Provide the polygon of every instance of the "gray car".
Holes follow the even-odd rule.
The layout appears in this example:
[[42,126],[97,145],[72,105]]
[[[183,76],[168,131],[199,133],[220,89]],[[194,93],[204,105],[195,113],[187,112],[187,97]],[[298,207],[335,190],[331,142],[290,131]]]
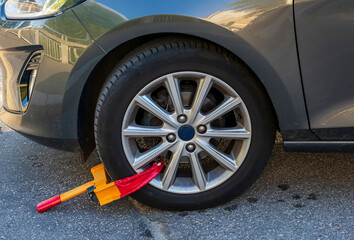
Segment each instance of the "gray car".
[[182,0],[176,1],[154,0],[95,0],[1,0],[0,51],[4,104],[0,116],[5,124],[36,142],[52,147],[81,154],[83,162],[96,148],[109,175],[114,179],[130,176],[147,168],[156,160],[162,160],[165,165],[162,173],[132,197],[153,207],[178,210],[211,207],[229,200],[245,191],[259,176],[271,155],[276,131],[281,133],[287,151],[354,151],[354,0],[324,0]]

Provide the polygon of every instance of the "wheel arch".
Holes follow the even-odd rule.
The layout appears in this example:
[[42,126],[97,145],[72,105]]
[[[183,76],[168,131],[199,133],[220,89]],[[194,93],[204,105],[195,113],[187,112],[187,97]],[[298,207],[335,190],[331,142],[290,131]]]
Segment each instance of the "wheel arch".
[[[94,113],[99,93],[106,78],[118,61],[119,61],[130,52],[146,42],[159,38],[170,36],[182,36],[210,42],[230,52],[241,60],[250,71],[255,75],[269,100],[274,110],[272,114],[279,129],[282,124],[281,112],[289,112],[289,109],[284,110],[284,104],[279,103],[275,94],[283,89],[286,93],[283,83],[278,75],[269,63],[257,50],[235,33],[215,24],[199,19],[183,16],[157,15],[159,16],[150,16],[132,20],[118,26],[104,35],[96,41],[101,50],[96,47],[87,49],[74,68],[80,69],[81,65],[85,65],[90,56],[95,56],[95,60],[91,67],[90,71],[86,71],[86,78],[81,76],[82,86],[82,90],[79,98],[78,121],[78,135],[81,147],[84,153],[84,159],[87,159],[95,147],[93,128]],[[283,100],[289,102],[290,98]],[[106,54],[101,54],[103,50]]]

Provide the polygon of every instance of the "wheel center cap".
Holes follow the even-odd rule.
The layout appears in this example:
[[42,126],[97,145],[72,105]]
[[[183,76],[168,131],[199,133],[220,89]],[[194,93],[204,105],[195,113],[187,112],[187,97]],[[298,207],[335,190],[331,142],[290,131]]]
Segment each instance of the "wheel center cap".
[[183,126],[179,129],[178,134],[179,138],[183,140],[184,141],[189,141],[194,137],[195,133],[195,131],[193,127],[189,125],[185,125]]

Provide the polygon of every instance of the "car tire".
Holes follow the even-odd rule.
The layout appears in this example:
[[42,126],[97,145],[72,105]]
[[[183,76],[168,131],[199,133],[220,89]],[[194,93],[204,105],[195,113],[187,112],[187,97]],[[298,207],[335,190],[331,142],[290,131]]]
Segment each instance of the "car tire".
[[[98,98],[95,116],[95,136],[98,153],[108,173],[113,180],[130,176],[150,166],[151,162],[138,167],[139,158],[131,160],[137,154],[143,154],[164,144],[175,144],[165,140],[166,134],[161,130],[163,137],[126,138],[126,124],[139,121],[139,125],[146,120],[155,126],[167,126],[174,131],[171,127],[175,122],[178,110],[177,102],[164,84],[167,80],[160,78],[171,76],[176,79],[182,103],[192,116],[193,106],[188,108],[186,101],[195,104],[197,100],[196,93],[203,78],[204,84],[208,76],[213,82],[199,109],[198,116],[207,116],[209,109],[213,115],[220,104],[228,108],[227,99],[241,99],[242,103],[238,107],[208,123],[210,128],[215,125],[221,131],[227,126],[244,130],[248,135],[243,139],[230,139],[226,136],[225,150],[221,150],[219,145],[225,137],[205,138],[193,124],[177,126],[170,140],[179,141],[166,153],[159,155],[167,165],[161,174],[160,178],[133,194],[133,198],[152,207],[173,210],[186,210],[208,208],[228,201],[245,191],[259,176],[271,155],[275,136],[275,119],[270,101],[262,85],[249,68],[239,59],[224,49],[209,42],[181,37],[157,39],[147,43],[132,52],[116,65],[107,79]],[[156,98],[155,94],[165,93],[169,93],[157,104],[169,114],[165,115],[174,119],[171,125],[165,124],[159,117],[153,116],[145,108],[144,103],[137,103],[137,99],[149,101]],[[180,152],[178,163],[174,173],[169,175],[165,172],[172,167],[176,152]],[[194,134],[197,143],[187,146],[192,139],[183,135]],[[228,166],[224,159],[234,159],[235,168]],[[183,153],[198,159],[192,163],[192,157],[184,157]],[[199,149],[197,153],[189,152],[193,147]],[[137,139],[142,139],[145,151]],[[219,160],[219,152],[224,153]],[[211,106],[205,107],[206,101]],[[203,169],[197,171],[196,166]],[[152,138],[154,143],[149,143]],[[229,158],[224,156],[234,156]],[[202,178],[200,172],[204,174]]]

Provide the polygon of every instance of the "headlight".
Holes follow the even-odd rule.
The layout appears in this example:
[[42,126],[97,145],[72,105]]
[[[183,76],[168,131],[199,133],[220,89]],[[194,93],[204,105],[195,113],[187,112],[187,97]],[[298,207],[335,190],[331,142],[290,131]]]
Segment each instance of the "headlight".
[[85,0],[7,0],[5,4],[5,12],[6,18],[11,19],[32,19],[43,18],[52,16],[56,15],[73,6],[84,1]]

